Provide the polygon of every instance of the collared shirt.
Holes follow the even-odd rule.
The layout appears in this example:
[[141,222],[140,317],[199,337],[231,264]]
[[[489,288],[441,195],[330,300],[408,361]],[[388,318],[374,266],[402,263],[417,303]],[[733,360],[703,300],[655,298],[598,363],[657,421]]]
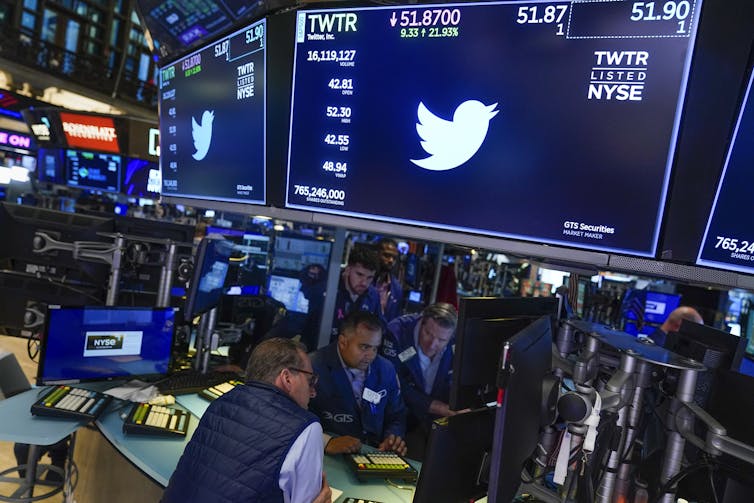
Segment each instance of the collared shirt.
[[433,359],[424,354],[419,343],[419,334],[422,324],[421,320],[414,329],[414,346],[417,351],[417,355],[424,380],[424,392],[427,394],[431,394],[434,383],[442,358],[442,352],[438,352]]
[[338,347],[336,347],[339,360],[350,382],[354,397],[359,405],[361,405],[363,392],[368,370],[364,371],[360,369],[348,367],[342,358]]
[[323,431],[320,423],[314,422],[304,429],[292,445],[285,457],[280,471],[279,486],[283,493],[285,503],[310,503],[319,493],[321,489],[323,466]]

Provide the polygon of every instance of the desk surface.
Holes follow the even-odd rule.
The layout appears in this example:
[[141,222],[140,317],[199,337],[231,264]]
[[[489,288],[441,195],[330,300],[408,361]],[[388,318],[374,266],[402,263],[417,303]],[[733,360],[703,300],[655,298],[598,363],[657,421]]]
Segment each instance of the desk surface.
[[52,445],[62,440],[87,423],[86,421],[47,417],[33,416],[30,411],[31,407],[38,399],[40,395],[46,388],[34,388],[4,400],[0,400],[0,440],[38,445]]

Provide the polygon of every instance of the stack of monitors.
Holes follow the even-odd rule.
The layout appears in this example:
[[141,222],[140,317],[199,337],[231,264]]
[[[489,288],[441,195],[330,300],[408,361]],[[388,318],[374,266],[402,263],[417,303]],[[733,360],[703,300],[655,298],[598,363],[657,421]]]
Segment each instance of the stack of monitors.
[[297,15],[286,195],[286,207],[376,219],[648,257],[655,256],[701,5],[699,1],[667,2],[661,13],[652,2],[497,2],[298,11]]
[[162,195],[216,201],[265,204],[265,85],[266,21],[263,19],[231,34],[160,69],[159,110],[160,121],[162,189]]
[[754,100],[752,94],[752,87],[754,83],[754,71],[748,82],[713,205],[696,261],[697,265],[708,266],[751,274],[754,274],[754,221],[750,218],[751,188],[754,183]]

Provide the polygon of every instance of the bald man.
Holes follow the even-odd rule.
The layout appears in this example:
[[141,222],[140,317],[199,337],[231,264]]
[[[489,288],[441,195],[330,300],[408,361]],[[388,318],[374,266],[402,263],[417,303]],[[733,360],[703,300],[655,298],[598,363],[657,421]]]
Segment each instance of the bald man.
[[677,332],[680,328],[682,321],[687,320],[700,324],[704,323],[703,319],[699,313],[694,308],[687,306],[680,306],[671,312],[663,324],[649,336],[658,346],[664,346],[667,334],[671,332]]

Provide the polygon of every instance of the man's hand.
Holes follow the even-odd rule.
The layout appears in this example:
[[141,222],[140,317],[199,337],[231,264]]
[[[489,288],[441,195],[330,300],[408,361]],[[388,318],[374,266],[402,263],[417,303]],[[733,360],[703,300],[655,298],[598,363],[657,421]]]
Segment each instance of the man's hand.
[[407,447],[404,440],[400,437],[392,434],[389,434],[377,448],[381,451],[391,451],[396,453],[402,456],[406,454],[407,450]]
[[322,474],[322,488],[320,492],[317,496],[311,503],[331,503],[332,499],[332,495],[331,490],[327,481],[324,472]]
[[354,437],[348,436],[332,437],[325,447],[325,453],[328,454],[356,453],[360,451],[361,447],[361,441]]
[[451,409],[447,403],[442,402],[438,400],[432,400],[428,409],[429,413],[438,416],[443,417],[447,417],[452,416],[463,413],[469,412],[472,409],[465,409],[456,411]]

